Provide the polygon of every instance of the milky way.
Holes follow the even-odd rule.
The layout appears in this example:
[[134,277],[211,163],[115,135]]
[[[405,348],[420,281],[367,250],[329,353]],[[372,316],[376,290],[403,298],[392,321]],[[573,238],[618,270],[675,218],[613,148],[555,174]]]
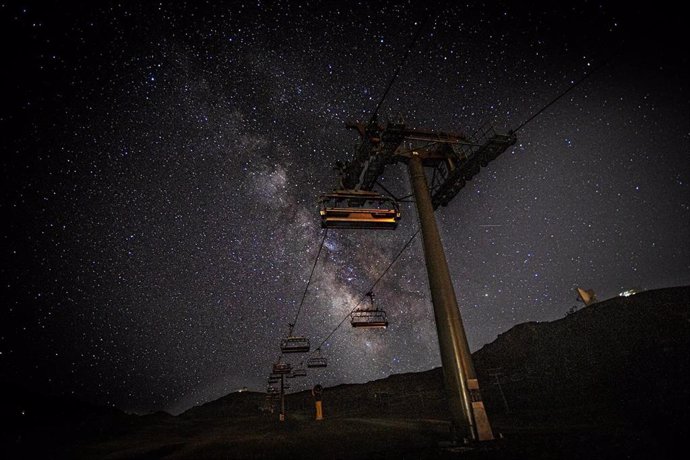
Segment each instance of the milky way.
[[[503,132],[515,128],[588,71],[606,65],[518,132],[518,142],[469,183],[448,206],[436,212],[471,349],[476,350],[519,322],[560,319],[575,304],[575,287],[592,288],[602,300],[628,288],[647,289],[690,284],[690,102],[687,49],[672,32],[645,27],[641,11],[574,2],[557,10],[503,6],[447,6],[427,13],[423,4],[337,4],[281,2],[135,6],[110,2],[79,9],[27,3],[0,4],[3,30],[9,30],[15,41],[2,44],[10,79],[2,104],[3,148],[3,318],[0,362],[4,381],[46,392],[66,394],[136,412],[164,409],[176,413],[243,387],[263,391],[282,338],[296,315],[322,238],[316,199],[336,186],[335,162],[349,160],[359,139],[344,121],[368,119],[419,25],[429,16],[409,58],[379,112],[381,121],[404,119],[407,126],[470,133],[487,121]],[[376,379],[395,373],[425,370],[441,365],[421,245],[417,238],[375,287],[376,303],[388,313],[391,326],[385,330],[352,330],[346,321],[321,348],[330,366],[292,384],[294,389]],[[402,203],[403,220],[395,232],[329,230],[294,331],[318,345],[343,320],[419,227],[413,203]],[[411,193],[404,165],[390,165],[380,181],[399,197]],[[649,15],[648,22],[675,20],[670,12]]]

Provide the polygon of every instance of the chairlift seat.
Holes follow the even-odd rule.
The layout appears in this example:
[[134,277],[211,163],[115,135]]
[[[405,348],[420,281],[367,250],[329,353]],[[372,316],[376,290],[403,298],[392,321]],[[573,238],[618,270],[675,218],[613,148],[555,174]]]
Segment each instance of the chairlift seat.
[[309,352],[310,348],[310,343],[308,338],[302,337],[293,337],[291,336],[286,338],[281,341],[281,349],[282,353],[305,353]]
[[273,364],[273,373],[283,375],[288,374],[292,371],[292,366],[288,363],[280,362]]
[[343,190],[324,195],[319,200],[320,204],[321,226],[325,228],[350,229],[395,229],[401,216],[398,204],[393,198],[368,191]]
[[312,357],[307,360],[307,367],[310,368],[323,368],[327,367],[327,362],[326,358],[322,357]]
[[305,369],[297,368],[298,369],[294,369],[291,375],[294,377],[305,377],[307,374]]
[[351,326],[357,328],[385,328],[389,325],[385,311],[381,310],[357,310],[352,313],[351,318]]

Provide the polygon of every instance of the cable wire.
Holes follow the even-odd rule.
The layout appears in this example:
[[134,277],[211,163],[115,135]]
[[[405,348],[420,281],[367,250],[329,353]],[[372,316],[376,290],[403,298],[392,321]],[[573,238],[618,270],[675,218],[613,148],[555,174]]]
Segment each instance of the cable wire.
[[411,41],[408,46],[405,54],[398,66],[394,74],[388,84],[383,94],[371,116],[370,122],[376,121],[377,114],[379,109],[386,98],[390,90],[397,78],[411,52],[419,38],[421,34],[421,32],[429,17],[428,15],[424,20],[420,22],[414,35]]
[[521,129],[539,115],[577,86],[611,62],[615,56],[619,54],[624,44],[621,44],[611,55],[597,66],[577,80],[552,100],[522,123],[515,129],[510,132],[515,133]]
[[[294,319],[292,323],[289,323],[289,331],[288,336],[292,336],[292,333],[295,326],[299,317],[305,298],[317,264],[328,233],[328,228],[326,228],[322,239],[313,265],[306,285],[301,301]],[[281,346],[281,351],[276,362],[280,362],[284,354]]]
[[294,319],[290,326],[290,335],[292,335],[292,330],[295,326],[299,317],[305,299],[308,291],[309,286],[311,281],[323,247],[328,233],[328,228],[326,228],[320,245],[309,276],[301,301]]
[[[326,337],[315,350],[319,350],[345,322],[358,307],[367,296],[367,293],[371,292],[404,252],[411,244],[420,231],[419,227],[398,253],[392,261],[360,299],[356,305],[350,311]],[[312,352],[310,355],[314,354],[316,352]]]

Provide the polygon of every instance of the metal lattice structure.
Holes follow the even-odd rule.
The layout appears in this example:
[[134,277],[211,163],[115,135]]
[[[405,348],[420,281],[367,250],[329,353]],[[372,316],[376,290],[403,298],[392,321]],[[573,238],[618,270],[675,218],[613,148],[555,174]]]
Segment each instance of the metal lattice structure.
[[375,121],[365,124],[359,123],[348,123],[347,127],[357,130],[361,138],[361,142],[355,152],[353,159],[341,168],[340,188],[348,190],[372,190],[378,178],[384,171],[386,165],[398,162],[407,162],[411,153],[415,151],[423,155],[423,166],[433,168],[431,190],[434,209],[448,204],[464,186],[466,182],[470,180],[480,171],[480,167],[485,167],[516,142],[516,136],[511,132],[501,134],[489,125],[485,125],[470,136],[462,134],[408,128],[402,123],[389,123],[384,127]]

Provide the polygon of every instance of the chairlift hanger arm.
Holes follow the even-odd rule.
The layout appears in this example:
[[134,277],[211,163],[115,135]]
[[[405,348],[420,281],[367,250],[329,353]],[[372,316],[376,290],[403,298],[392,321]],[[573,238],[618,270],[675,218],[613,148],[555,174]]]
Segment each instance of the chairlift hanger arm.
[[382,189],[391,197],[397,202],[399,202],[399,199],[390,191],[382,184],[377,180],[375,182],[376,186],[377,185]]

